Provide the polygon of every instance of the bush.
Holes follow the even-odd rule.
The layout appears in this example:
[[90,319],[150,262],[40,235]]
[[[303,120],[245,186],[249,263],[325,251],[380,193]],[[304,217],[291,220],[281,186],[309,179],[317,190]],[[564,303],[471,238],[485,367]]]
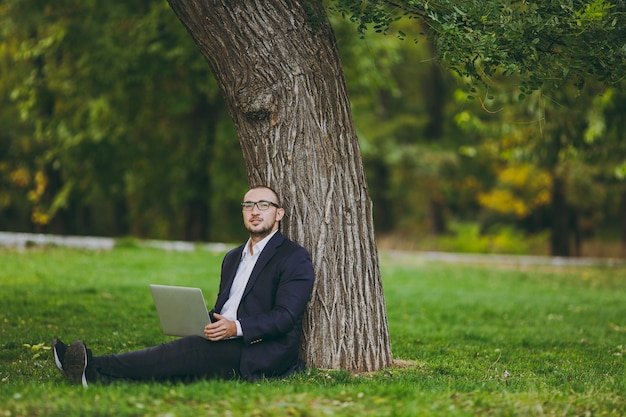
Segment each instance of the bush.
[[454,235],[442,237],[438,239],[438,245],[441,250],[453,252],[468,253],[490,253],[523,255],[529,253],[532,246],[546,239],[546,235],[539,235],[535,237],[530,237],[510,226],[495,226],[487,233],[483,234],[480,229],[480,225],[476,223],[455,223],[451,225],[451,229]]

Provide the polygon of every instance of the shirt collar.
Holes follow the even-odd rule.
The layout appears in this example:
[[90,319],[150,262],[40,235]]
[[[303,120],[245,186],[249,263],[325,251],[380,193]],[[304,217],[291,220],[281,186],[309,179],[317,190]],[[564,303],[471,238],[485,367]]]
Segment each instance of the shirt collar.
[[279,230],[276,230],[253,246],[254,255],[249,252],[251,238],[250,240],[249,238],[244,247],[242,255],[242,258],[245,258],[247,256],[252,256],[257,255],[262,251],[269,241],[276,233]]

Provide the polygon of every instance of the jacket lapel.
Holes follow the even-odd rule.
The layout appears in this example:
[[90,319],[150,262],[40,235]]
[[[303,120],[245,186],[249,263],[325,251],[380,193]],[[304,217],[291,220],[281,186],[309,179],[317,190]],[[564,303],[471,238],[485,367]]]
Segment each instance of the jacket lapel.
[[284,241],[284,236],[278,231],[270,240],[265,247],[261,253],[256,263],[250,276],[243,294],[242,299],[250,292],[255,282],[258,278],[262,270],[276,253],[278,249]]
[[241,261],[242,252],[244,248],[245,244],[239,247],[234,251],[233,255],[224,263],[223,268],[223,276],[228,277],[227,280],[220,289],[219,295],[216,301],[216,311],[222,310],[221,309],[228,299],[233,282],[239,265]]

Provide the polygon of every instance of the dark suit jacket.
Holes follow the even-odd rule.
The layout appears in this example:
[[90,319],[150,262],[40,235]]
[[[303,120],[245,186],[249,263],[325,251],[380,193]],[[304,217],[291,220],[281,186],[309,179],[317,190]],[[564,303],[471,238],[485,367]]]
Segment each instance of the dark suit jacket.
[[[242,327],[244,344],[241,357],[240,370],[243,377],[249,380],[254,380],[265,377],[283,377],[305,368],[299,356],[302,317],[310,297],[314,280],[314,271],[308,251],[296,243],[285,237],[278,231],[265,246],[251,274],[238,309],[238,319]],[[228,298],[231,286],[241,259],[243,245],[228,252],[223,261],[222,266],[220,286],[215,306],[211,313],[220,311]]]

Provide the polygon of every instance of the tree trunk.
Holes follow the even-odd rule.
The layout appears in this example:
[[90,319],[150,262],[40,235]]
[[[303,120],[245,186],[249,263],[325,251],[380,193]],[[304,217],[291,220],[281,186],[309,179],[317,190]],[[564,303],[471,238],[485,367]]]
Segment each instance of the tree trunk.
[[574,257],[582,257],[583,232],[581,226],[581,216],[579,212],[574,209],[569,214],[573,231],[574,239]]
[[436,235],[442,235],[446,233],[447,229],[445,215],[445,202],[443,198],[432,197],[430,200],[430,214],[432,225],[432,233]]
[[115,230],[113,234],[115,236],[127,236],[130,234],[131,228],[129,224],[129,209],[128,204],[124,196],[116,196],[113,203],[114,207],[114,220]]
[[553,179],[552,200],[552,208],[551,251],[553,256],[561,256],[566,257],[570,256],[569,231],[569,217],[566,193],[566,187],[565,180],[556,174]]
[[197,145],[189,160],[189,169],[186,181],[192,192],[190,197],[185,203],[185,210],[186,214],[183,229],[183,239],[189,241],[201,241],[206,240],[212,235],[211,209],[209,205],[207,196],[211,196],[214,192],[211,179],[209,173],[216,140],[218,119],[223,113],[223,101],[218,99],[210,101],[205,97],[200,95],[197,102],[189,116],[190,125],[199,127],[196,138]]
[[[428,69],[426,82],[423,83],[423,98],[428,116],[428,122],[424,130],[424,136],[431,143],[441,142],[444,138],[445,130],[445,108],[448,92],[447,86],[443,70],[440,64],[436,62],[431,62]],[[448,230],[445,212],[447,203],[441,191],[444,180],[436,178],[434,188],[430,194],[430,207],[431,229],[432,233],[438,236],[445,234]],[[428,48],[432,56],[437,56],[438,52],[432,42],[427,42]],[[425,24],[421,24],[426,30],[430,30]]]
[[620,203],[620,239],[622,248],[621,253],[622,251],[622,258],[626,258],[626,189],[623,189],[621,194]]
[[370,371],[390,366],[391,350],[372,217],[372,209],[342,70],[336,49],[334,35],[320,1],[277,0],[262,2],[251,0],[169,0],[170,4],[193,38],[212,68],[238,132],[251,185],[266,184],[276,189],[281,195],[287,215],[282,226],[283,233],[310,249],[316,273],[316,281],[305,322],[302,356],[310,366],[322,368],[343,368],[353,371]]

